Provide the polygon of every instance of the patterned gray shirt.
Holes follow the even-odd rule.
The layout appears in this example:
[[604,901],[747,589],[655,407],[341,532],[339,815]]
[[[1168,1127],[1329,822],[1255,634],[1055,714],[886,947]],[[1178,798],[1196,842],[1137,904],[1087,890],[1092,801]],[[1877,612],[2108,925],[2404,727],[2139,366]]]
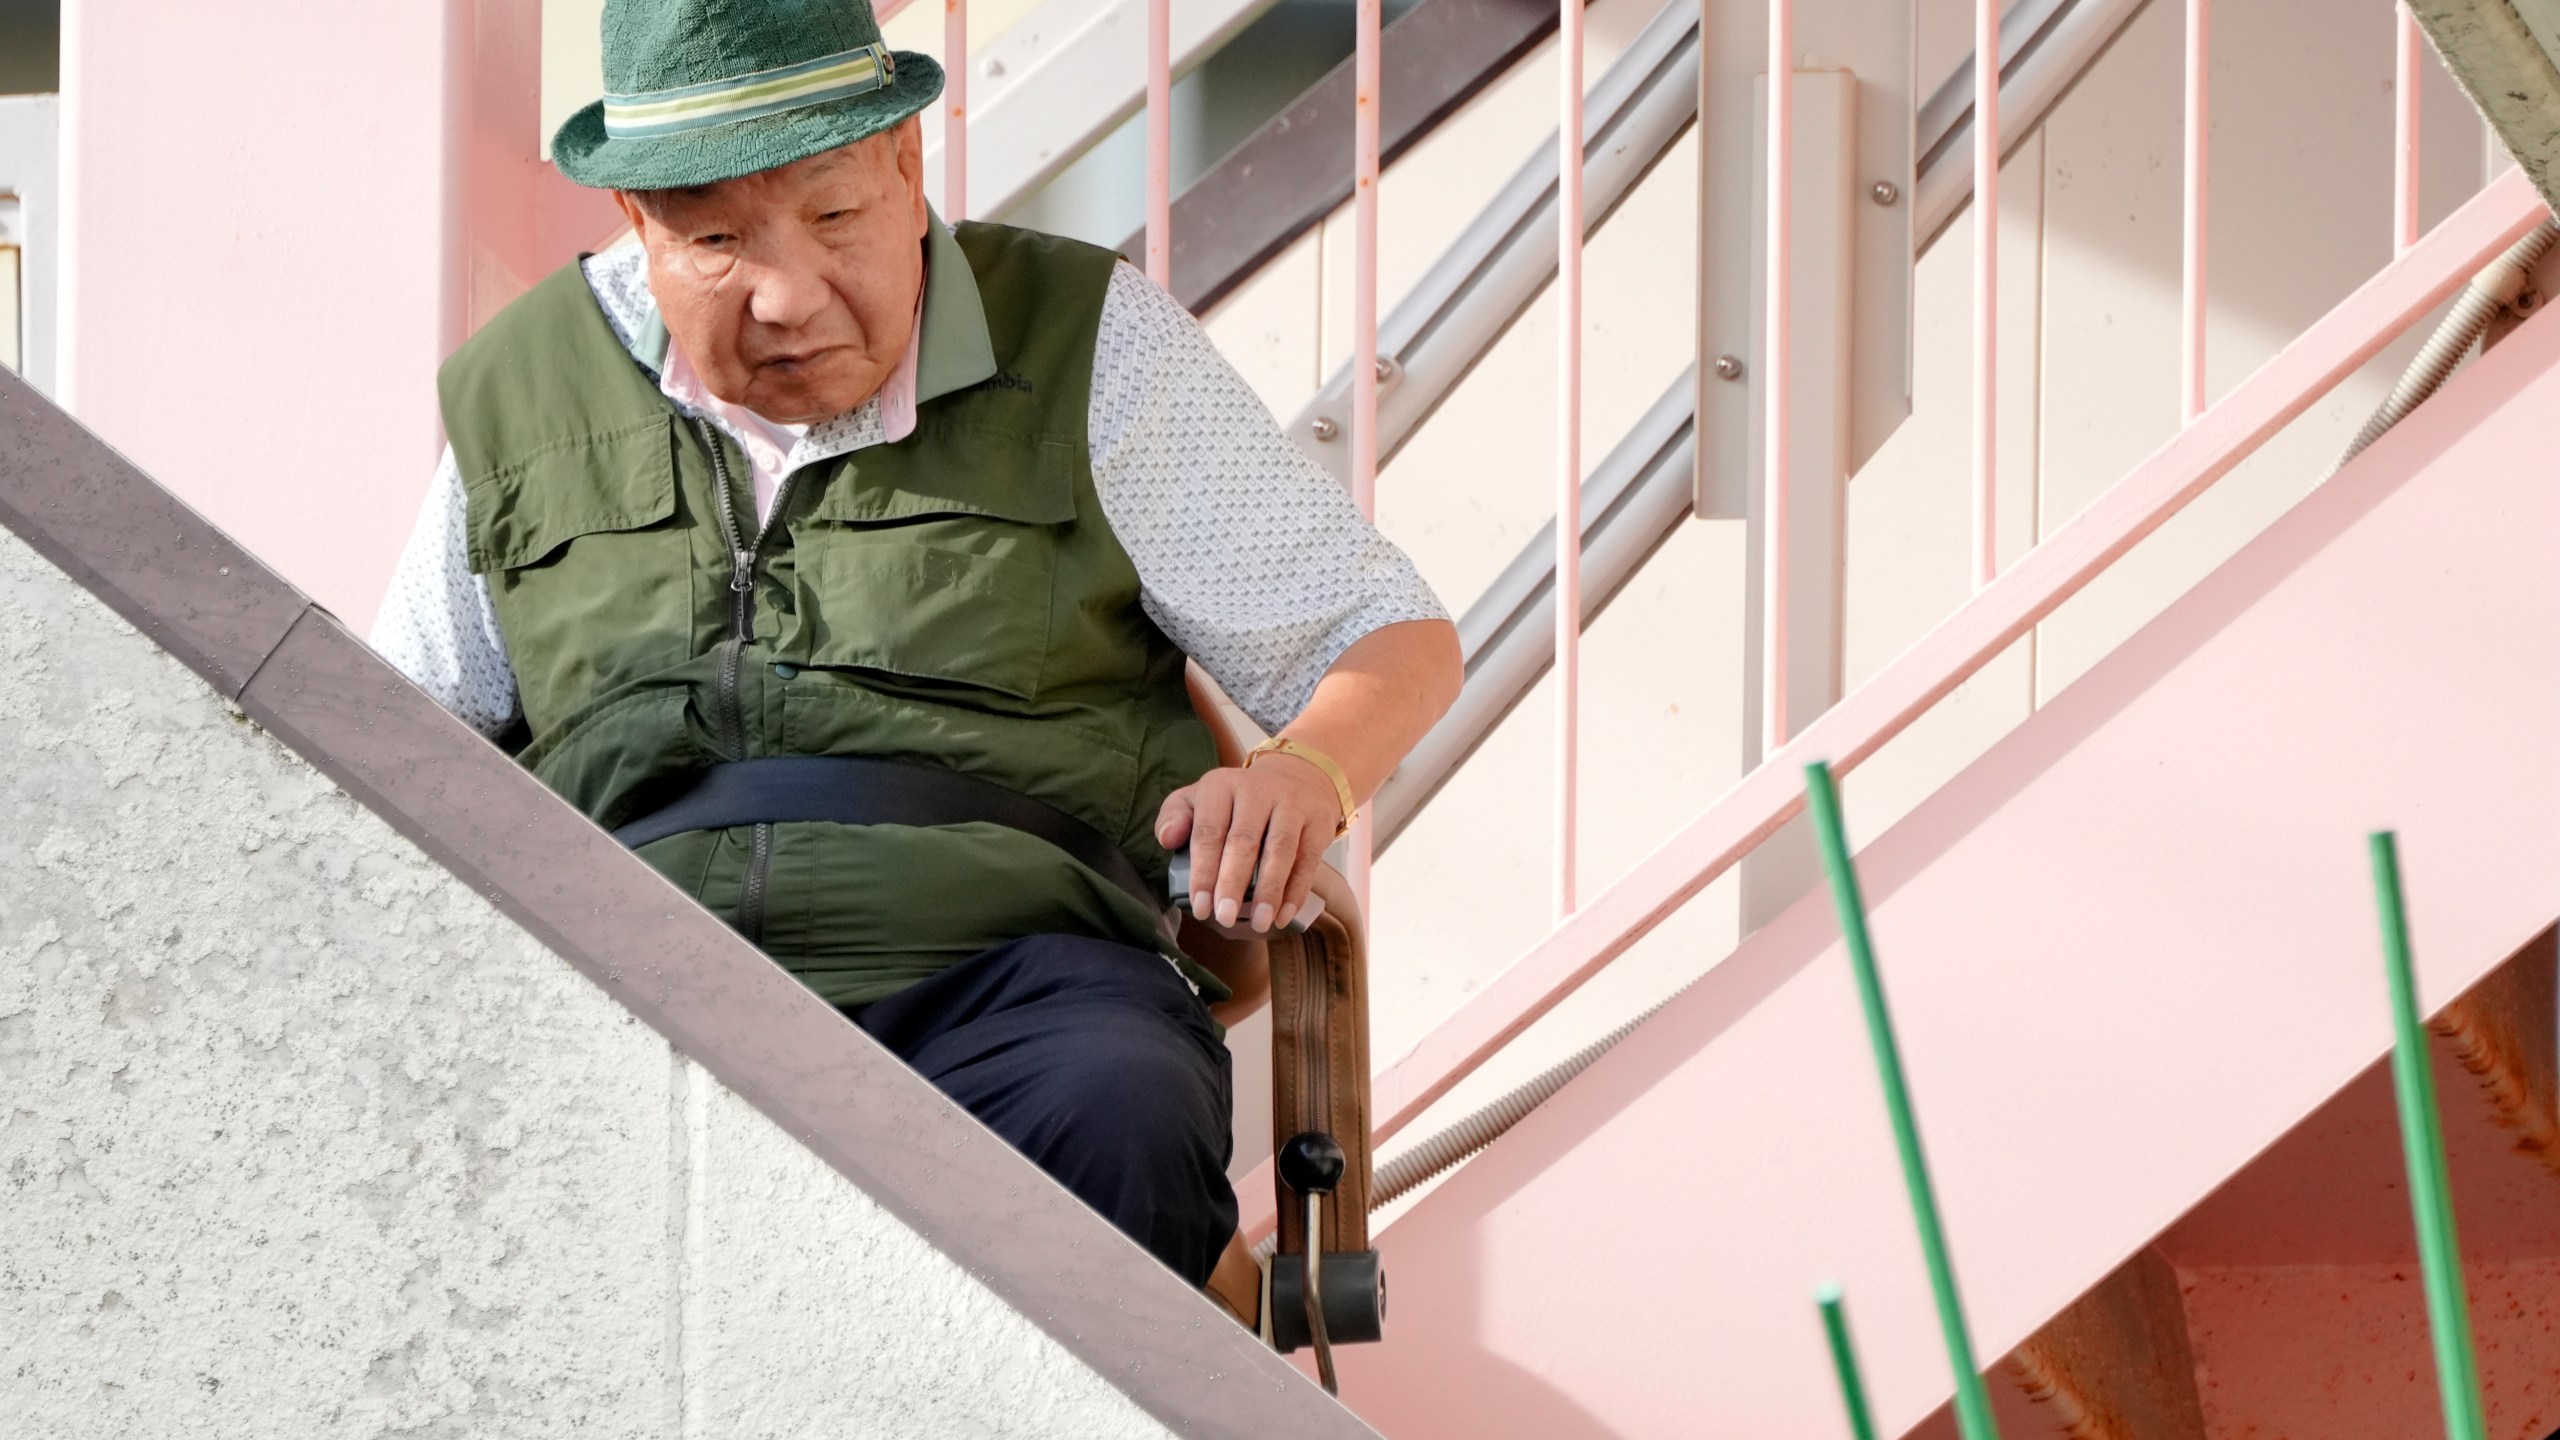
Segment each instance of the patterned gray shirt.
[[[1115,268],[1104,301],[1094,365],[1087,437],[1094,477],[1106,520],[1139,573],[1145,612],[1262,726],[1276,732],[1297,715],[1342,651],[1375,628],[1448,614],[1405,555],[1361,517],[1341,488],[1297,449],[1188,313],[1165,292],[1125,263]],[[375,649],[451,711],[487,735],[504,731],[518,714],[516,687],[484,578],[468,568],[464,486],[447,449],[370,636]],[[586,279],[617,333],[629,344],[655,319],[642,251],[630,244],[588,259]],[[840,417],[810,427],[786,462],[792,470],[883,442],[877,398]]]

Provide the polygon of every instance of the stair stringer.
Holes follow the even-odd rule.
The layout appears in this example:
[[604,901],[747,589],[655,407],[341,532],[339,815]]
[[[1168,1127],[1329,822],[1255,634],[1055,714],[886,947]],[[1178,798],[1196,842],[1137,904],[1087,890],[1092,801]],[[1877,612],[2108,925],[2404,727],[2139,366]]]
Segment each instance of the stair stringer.
[[2070,1440],[2208,1440],[2195,1384],[2195,1363],[2182,1309],[2177,1273],[2156,1249],[2146,1248],[2011,1352],[2003,1364],[2030,1402],[2046,1408],[2043,1416]]
[[[2494,1123],[2511,1136],[2514,1149],[2560,1179],[2560,1030],[2555,1030],[2554,1013],[2560,1006],[2560,968],[2551,937],[2546,936],[2441,1011],[2431,1023],[2434,1033],[2475,1082],[2476,1102],[2486,1106]],[[2446,1095],[2440,1104],[2465,1103],[2465,1098]]]
[[[2424,997],[2442,1007],[2560,915],[2560,569],[2547,561],[2560,520],[2547,417],[2560,411],[2560,327],[2527,326],[1861,855],[1885,970],[1984,1363],[2013,1349],[2376,1059],[2389,1038],[2363,833],[2390,825],[2404,841]],[[1842,1424],[1811,1296],[1822,1280],[1844,1281],[1886,1433],[1901,1433],[1951,1390],[1853,992],[1826,899],[1814,896],[1756,935],[1701,983],[1380,1237],[1397,1294],[1389,1340],[1348,1360],[1344,1392],[1388,1434],[1832,1436]]]

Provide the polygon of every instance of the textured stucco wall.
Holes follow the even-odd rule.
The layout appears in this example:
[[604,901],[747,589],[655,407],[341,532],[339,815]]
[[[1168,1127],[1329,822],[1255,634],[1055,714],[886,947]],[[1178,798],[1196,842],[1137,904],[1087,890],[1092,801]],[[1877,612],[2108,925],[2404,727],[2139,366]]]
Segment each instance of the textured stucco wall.
[[0,538],[0,1031],[0,1412],[11,1437],[210,1436],[1163,1435],[1135,1405],[217,696],[3,531]]

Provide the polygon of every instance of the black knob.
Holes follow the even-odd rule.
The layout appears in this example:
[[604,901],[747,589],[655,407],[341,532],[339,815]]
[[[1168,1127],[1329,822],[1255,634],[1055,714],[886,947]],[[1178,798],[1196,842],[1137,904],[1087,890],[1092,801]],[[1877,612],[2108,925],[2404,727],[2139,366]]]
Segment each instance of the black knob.
[[1347,1168],[1347,1157],[1342,1147],[1327,1133],[1310,1131],[1298,1134],[1283,1144],[1277,1155],[1279,1174],[1285,1183],[1302,1195],[1323,1195],[1333,1193]]

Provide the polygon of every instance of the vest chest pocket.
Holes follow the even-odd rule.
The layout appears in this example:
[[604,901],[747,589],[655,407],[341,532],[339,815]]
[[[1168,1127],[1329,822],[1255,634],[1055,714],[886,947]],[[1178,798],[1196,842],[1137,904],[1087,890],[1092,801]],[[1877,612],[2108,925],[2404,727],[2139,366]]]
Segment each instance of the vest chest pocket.
[[675,521],[677,510],[673,441],[667,420],[654,418],[643,424],[562,444],[466,479],[469,559],[472,570],[487,576],[527,716],[537,733],[613,686],[681,663],[689,653],[694,628],[688,538]]
[[[814,505],[792,522],[798,651],[813,665],[870,669],[903,676],[978,686],[1028,701],[1038,696],[1049,657],[1057,551],[1075,515],[1071,475],[1049,445],[954,445],[947,442],[924,455],[860,461],[833,475]],[[980,462],[936,466],[938,484],[912,478],[926,458]]]

